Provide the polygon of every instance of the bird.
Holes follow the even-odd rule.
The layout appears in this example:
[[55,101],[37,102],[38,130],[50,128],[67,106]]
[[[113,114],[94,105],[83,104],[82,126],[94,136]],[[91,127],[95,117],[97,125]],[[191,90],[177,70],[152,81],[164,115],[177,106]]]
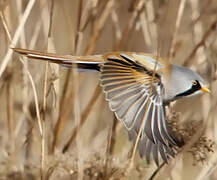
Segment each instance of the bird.
[[179,145],[179,140],[175,137],[174,133],[168,125],[165,107],[173,101],[180,99],[185,98],[204,93],[204,92],[209,93],[210,91],[207,87],[207,82],[197,73],[186,67],[170,63],[170,62],[160,57],[150,54],[135,52],[109,52],[102,55],[77,56],[65,55],[60,55],[32,50],[17,48],[13,48],[14,51],[29,58],[60,64],[62,66],[72,68],[76,63],[78,69],[95,71],[99,71],[99,80],[109,106],[111,111],[113,111],[116,117],[125,127],[128,132],[129,138],[134,144],[139,137],[138,142],[137,149],[141,157],[145,157],[148,164],[150,161],[152,156],[155,162],[159,167],[160,158],[163,163],[168,163],[168,159],[175,156],[175,151]]

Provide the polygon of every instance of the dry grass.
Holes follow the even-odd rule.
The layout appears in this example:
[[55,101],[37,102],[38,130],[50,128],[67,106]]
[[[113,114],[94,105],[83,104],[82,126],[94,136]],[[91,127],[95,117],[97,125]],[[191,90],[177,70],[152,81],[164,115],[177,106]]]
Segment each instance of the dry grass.
[[[201,1],[197,0],[184,1],[170,0],[146,0],[119,0],[73,0],[51,1],[39,0],[0,0],[0,16],[1,22],[0,31],[1,35],[0,58],[0,103],[0,146],[0,179],[149,179],[155,173],[153,179],[184,179],[193,180],[208,179],[217,179],[216,166],[217,162],[216,153],[217,126],[216,122],[217,88],[217,73],[216,69],[217,47],[216,37],[217,5],[214,0]],[[132,169],[126,173],[132,148],[124,128],[118,123],[109,109],[98,84],[98,74],[72,71],[54,65],[28,60],[13,53],[10,47],[20,47],[52,52],[77,55],[98,54],[114,50],[139,51],[156,54],[176,63],[185,65],[197,71],[206,78],[210,85],[211,94],[180,101],[172,105],[168,113],[170,124],[179,138],[183,140],[183,146],[176,157],[170,161],[169,165],[164,165],[156,171],[157,167],[153,164],[147,165],[145,161],[136,155]]]

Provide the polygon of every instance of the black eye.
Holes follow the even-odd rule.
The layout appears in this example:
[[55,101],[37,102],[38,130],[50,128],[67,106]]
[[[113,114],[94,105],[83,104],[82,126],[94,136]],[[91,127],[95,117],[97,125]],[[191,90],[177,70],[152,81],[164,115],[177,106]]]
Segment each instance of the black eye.
[[193,81],[192,84],[193,86],[197,86],[199,84],[197,80]]
[[194,80],[192,83],[192,88],[196,90],[198,90],[202,87],[201,86],[198,80]]

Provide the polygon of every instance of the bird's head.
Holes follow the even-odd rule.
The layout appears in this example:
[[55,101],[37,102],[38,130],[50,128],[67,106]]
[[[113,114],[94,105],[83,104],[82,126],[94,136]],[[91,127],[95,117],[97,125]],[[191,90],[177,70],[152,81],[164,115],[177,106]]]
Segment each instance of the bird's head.
[[190,97],[196,95],[204,93],[204,92],[208,93],[211,91],[206,87],[207,83],[206,82],[200,75],[193,71],[188,68],[176,65],[173,65],[171,69],[171,73],[170,76],[167,81],[167,88],[165,89],[166,99],[167,101],[171,101],[180,98]]

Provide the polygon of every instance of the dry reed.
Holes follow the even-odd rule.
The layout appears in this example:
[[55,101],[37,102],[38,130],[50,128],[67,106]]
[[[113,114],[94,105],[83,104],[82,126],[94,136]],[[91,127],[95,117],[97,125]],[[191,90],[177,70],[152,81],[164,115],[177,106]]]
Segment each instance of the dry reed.
[[[22,1],[7,0],[0,1],[1,39],[0,91],[1,113],[0,121],[1,125],[0,140],[1,147],[0,156],[0,179],[119,179],[162,179],[162,177],[174,179],[213,179],[217,178],[216,167],[217,158],[212,151],[216,152],[216,103],[217,95],[216,86],[217,72],[216,68],[217,48],[216,38],[217,6],[214,0],[209,0],[209,3],[197,0],[193,1],[177,1],[172,0],[166,1],[141,0],[131,1],[98,0],[48,1],[40,0]],[[81,55],[98,54],[113,50],[140,51],[166,56],[175,63],[182,64],[197,70],[209,81],[212,93],[210,97],[200,97],[178,102],[171,107],[175,112],[168,112],[168,120],[179,138],[183,139],[184,144],[175,158],[170,160],[168,165],[164,164],[157,168],[153,163],[147,166],[146,161],[137,157],[136,146],[130,145],[125,131],[110,111],[101,93],[101,89],[98,83],[98,74],[90,72],[86,73],[74,71],[43,63],[31,61],[14,54],[10,48],[15,46],[65,54]],[[129,170],[126,169],[130,159],[127,153],[132,152],[134,146],[132,158],[134,162]]]

